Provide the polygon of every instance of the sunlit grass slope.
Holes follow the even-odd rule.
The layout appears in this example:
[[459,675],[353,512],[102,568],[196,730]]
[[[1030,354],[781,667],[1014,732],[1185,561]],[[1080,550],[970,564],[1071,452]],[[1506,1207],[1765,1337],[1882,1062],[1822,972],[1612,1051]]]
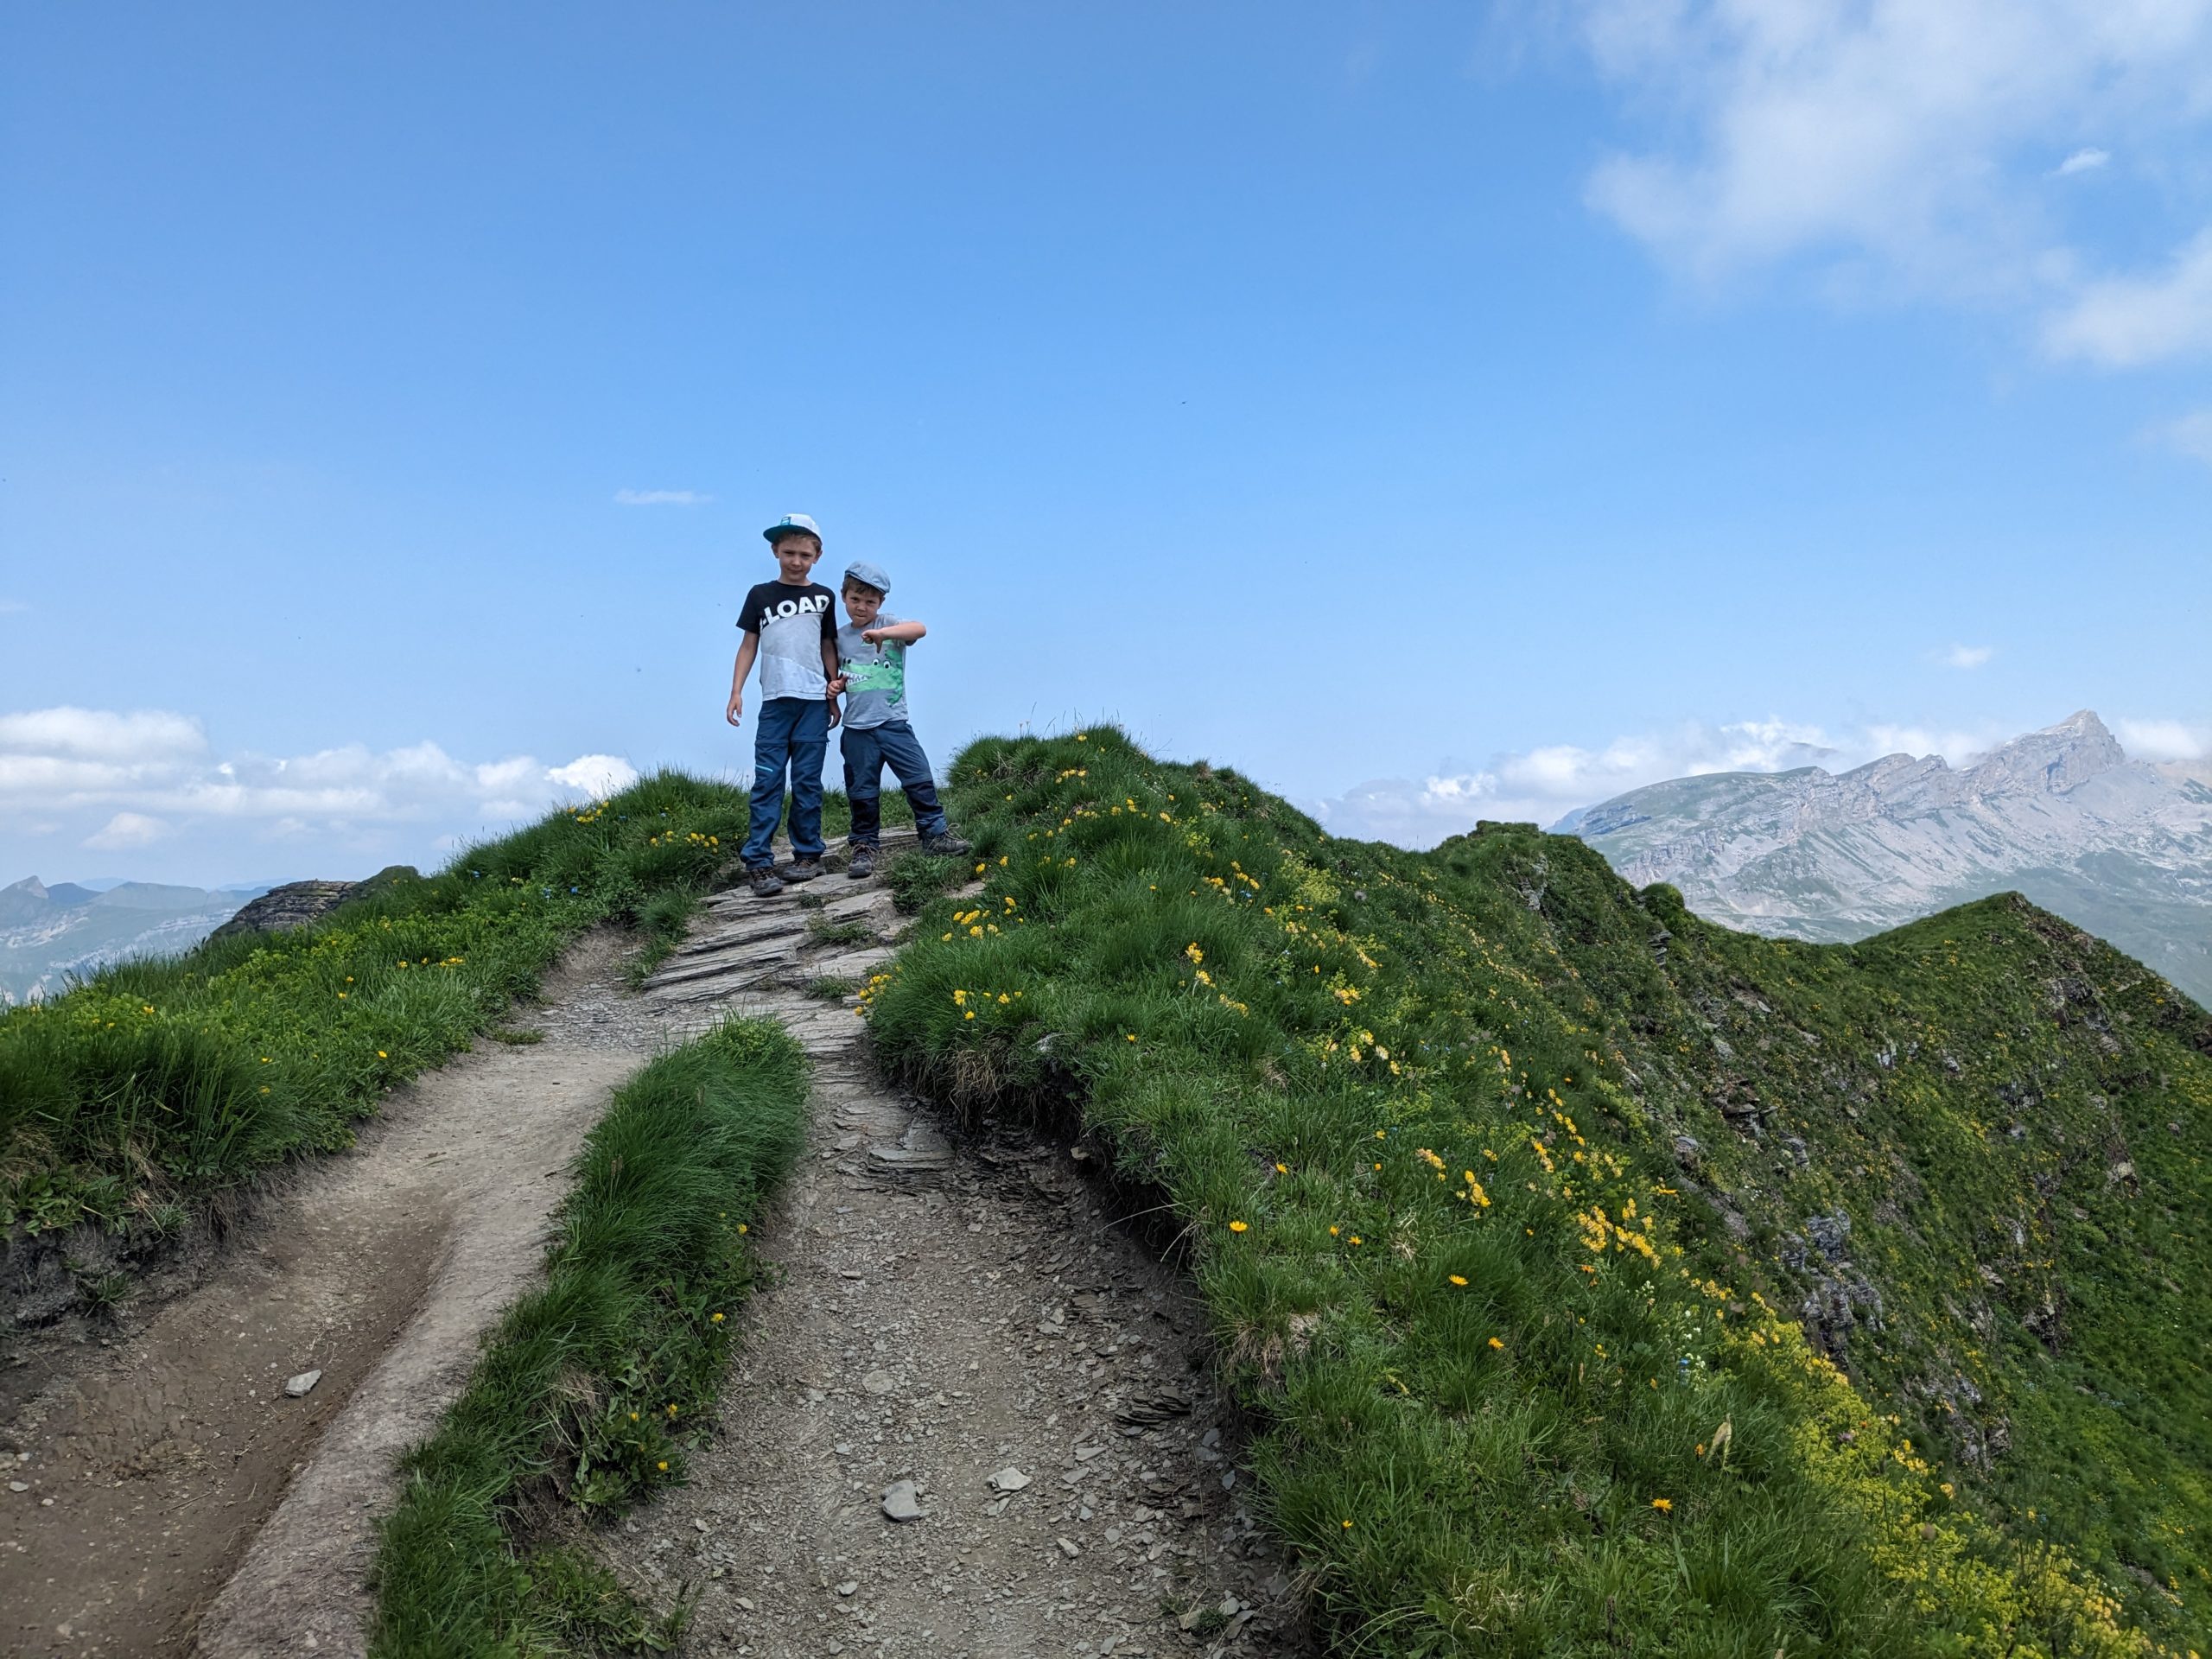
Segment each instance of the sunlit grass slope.
[[[0,1230],[54,1231],[87,1219],[149,1242],[181,1222],[188,1204],[295,1154],[344,1147],[385,1089],[448,1058],[536,984],[564,944],[594,923],[619,921],[663,944],[679,936],[697,897],[729,876],[746,831],[747,797],[727,785],[664,772],[593,808],[553,813],[534,826],[463,852],[439,875],[394,883],[308,929],[212,939],[179,957],[113,966],[61,998],[0,1014]],[[830,796],[824,815],[830,834],[846,828],[843,797]],[[907,817],[894,796],[886,817]]]
[[2207,1154],[2212,1148],[2212,1022],[2139,966],[2023,903],[1998,898],[1854,948],[1767,942],[1699,924],[1669,888],[1632,892],[1580,842],[1497,825],[1422,855],[1336,840],[1230,772],[1163,764],[1102,729],[1052,741],[983,741],[957,760],[951,796],[985,887],[925,910],[921,937],[869,990],[871,1030],[887,1065],[969,1110],[1022,1109],[1075,1094],[1129,1179],[1161,1189],[1176,1211],[1242,1397],[1255,1410],[1265,1503],[1313,1573],[1319,1611],[1340,1651],[2136,1654],[2203,1646],[2207,1592]]

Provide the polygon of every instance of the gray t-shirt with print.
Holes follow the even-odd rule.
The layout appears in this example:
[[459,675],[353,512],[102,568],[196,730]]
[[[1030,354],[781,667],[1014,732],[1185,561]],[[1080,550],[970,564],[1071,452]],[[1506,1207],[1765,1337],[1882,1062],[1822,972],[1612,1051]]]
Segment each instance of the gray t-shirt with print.
[[[840,672],[847,680],[842,720],[845,726],[860,731],[907,720],[905,662],[906,645],[891,640],[872,645],[862,639],[863,630],[849,621],[838,628],[836,636]],[[892,626],[902,620],[881,610],[869,626],[874,629]]]
[[766,699],[790,698],[820,700],[828,693],[822,645],[834,637],[834,596],[828,588],[812,582],[801,585],[769,582],[755,585],[747,594],[736,626],[760,637],[759,662],[761,695]]

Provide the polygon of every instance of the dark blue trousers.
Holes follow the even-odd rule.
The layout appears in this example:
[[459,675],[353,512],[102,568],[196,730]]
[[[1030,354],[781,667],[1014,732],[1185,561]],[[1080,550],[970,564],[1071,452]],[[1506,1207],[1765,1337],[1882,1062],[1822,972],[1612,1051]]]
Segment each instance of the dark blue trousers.
[[824,850],[821,825],[823,791],[822,776],[828,737],[828,702],[823,698],[773,698],[761,703],[757,728],[755,775],[751,794],[749,833],[741,857],[748,869],[769,868],[772,864],[772,839],[782,817],[786,766],[790,773],[791,800],[790,840],[794,858],[820,858]]
[[868,728],[843,728],[841,735],[846,790],[851,808],[851,843],[874,846],[880,839],[881,771],[889,765],[912,809],[918,833],[925,838],[946,833],[950,824],[939,803],[928,760],[907,721],[899,721]]

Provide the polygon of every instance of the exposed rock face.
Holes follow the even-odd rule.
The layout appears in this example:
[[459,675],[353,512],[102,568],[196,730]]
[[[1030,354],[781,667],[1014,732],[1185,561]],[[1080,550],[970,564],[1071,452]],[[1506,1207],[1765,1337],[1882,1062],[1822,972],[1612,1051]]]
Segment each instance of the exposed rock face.
[[2203,1002],[2212,999],[2212,768],[2132,761],[2096,715],[2085,710],[1955,771],[1939,757],[1888,756],[1839,775],[1813,766],[1783,773],[1719,774],[1653,785],[1571,816],[1557,827],[1595,846],[1631,883],[1673,883],[1694,911],[1714,920],[1768,934],[1831,941],[1853,940],[1963,901],[2012,888],[2137,956]]
[[359,884],[337,880],[306,880],[280,885],[249,903],[210,936],[219,938],[243,932],[278,931],[308,925],[340,906]]
[[211,936],[219,938],[241,932],[279,931],[309,925],[346,903],[374,896],[404,882],[422,880],[417,871],[411,866],[392,866],[362,881],[315,880],[288,883],[271,889],[242,908]]

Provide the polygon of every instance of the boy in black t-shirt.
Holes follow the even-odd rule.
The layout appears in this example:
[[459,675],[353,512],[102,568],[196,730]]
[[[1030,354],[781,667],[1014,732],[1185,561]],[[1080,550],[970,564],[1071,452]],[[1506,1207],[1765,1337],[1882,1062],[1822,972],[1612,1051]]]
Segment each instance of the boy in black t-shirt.
[[[750,830],[741,855],[754,896],[767,897],[782,891],[786,880],[808,880],[821,874],[823,769],[829,732],[840,719],[832,683],[838,674],[833,594],[808,576],[823,550],[818,527],[807,515],[793,513],[763,531],[779,567],[777,580],[755,585],[747,594],[738,622],[744,637],[737,652],[726,717],[734,727],[741,721],[744,683],[758,657],[763,699],[756,731],[755,774],[751,794]],[[792,861],[782,880],[774,873],[771,842],[782,816],[787,766],[791,795],[790,832]]]

